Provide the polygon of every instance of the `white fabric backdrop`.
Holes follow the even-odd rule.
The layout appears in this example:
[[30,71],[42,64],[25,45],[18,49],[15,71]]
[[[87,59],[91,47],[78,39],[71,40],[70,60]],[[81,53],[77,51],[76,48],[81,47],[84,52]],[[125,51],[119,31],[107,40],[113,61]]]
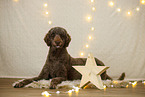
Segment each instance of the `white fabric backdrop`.
[[[111,0],[115,3],[113,7],[108,6],[109,0],[95,0],[95,3],[91,4],[89,0],[19,0],[16,3],[15,0],[0,0],[0,77],[22,77],[20,78],[37,76],[40,72],[45,62],[46,57],[48,52],[48,48],[44,42],[43,39],[48,30],[52,27],[56,26],[60,26],[65,28],[71,36],[72,40],[68,48],[70,55],[74,57],[80,57],[79,53],[83,50],[85,58],[89,52],[92,52],[94,56],[98,58],[104,62],[106,66],[110,66],[108,73],[111,77],[116,78],[124,71],[127,79],[145,79],[145,5],[139,4],[139,0]],[[87,23],[86,19],[87,14],[92,16],[92,21]],[[126,13],[130,9],[132,12],[131,16],[127,16]],[[92,6],[97,7],[95,12],[90,11]],[[92,35],[92,40],[88,41],[88,35]],[[44,3],[48,3],[48,7],[46,9],[43,5]],[[93,25],[95,29],[92,33],[90,29]],[[137,11],[133,8],[140,7],[140,11]],[[86,49],[85,46],[87,42],[90,48]],[[47,24],[50,19],[52,21],[52,25]],[[121,12],[116,11],[117,8],[121,8]],[[45,10],[48,10],[49,14],[45,15]]]

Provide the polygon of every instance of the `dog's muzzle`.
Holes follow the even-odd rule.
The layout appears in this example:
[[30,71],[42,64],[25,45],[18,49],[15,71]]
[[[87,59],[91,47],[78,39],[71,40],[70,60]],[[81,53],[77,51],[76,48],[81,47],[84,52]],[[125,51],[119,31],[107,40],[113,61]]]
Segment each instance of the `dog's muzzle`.
[[54,39],[54,45],[56,48],[60,48],[61,47],[63,43],[61,42],[63,42],[59,35],[56,35]]

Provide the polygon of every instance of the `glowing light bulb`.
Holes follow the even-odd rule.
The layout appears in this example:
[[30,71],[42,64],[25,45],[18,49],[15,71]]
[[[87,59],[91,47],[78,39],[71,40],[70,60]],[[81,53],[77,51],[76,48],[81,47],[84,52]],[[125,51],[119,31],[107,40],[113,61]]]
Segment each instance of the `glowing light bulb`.
[[76,87],[75,90],[76,95],[78,95],[79,91],[80,88]]
[[132,84],[132,82],[129,82],[129,84]]
[[88,46],[90,45],[86,44],[86,48],[90,47]]
[[136,85],[137,83],[137,82],[136,80],[133,84],[132,82],[132,85]]
[[126,88],[130,87],[128,86],[130,85],[126,85]]
[[47,11],[44,13],[48,15],[49,12]]
[[20,0],[13,0],[14,2],[18,2]]
[[76,90],[72,89],[72,92]]
[[45,91],[40,94],[46,96],[52,95],[50,94],[46,91]]
[[145,4],[145,0],[140,0],[141,5],[142,4]]
[[45,2],[44,7],[47,7],[49,5],[46,3]]
[[60,94],[60,91],[57,91],[56,94]]
[[132,83],[132,87],[134,88],[137,84],[137,81],[136,81]]
[[69,90],[68,93],[70,97],[72,94],[72,90]]
[[53,21],[48,21],[48,25],[49,23],[51,26],[52,22]]
[[85,54],[82,52],[79,54],[82,56]]
[[87,16],[87,21],[91,21],[92,17],[91,16]]
[[142,82],[145,86],[145,81],[143,81]]
[[94,31],[96,29],[93,27],[91,27],[91,30]]
[[104,91],[106,91],[106,86],[104,84],[103,88],[104,86]]
[[116,10],[119,12],[122,10],[119,8]]
[[117,81],[113,81],[114,84],[117,84],[119,82]]
[[138,11],[141,9],[139,7],[135,9]]
[[114,2],[112,1],[110,1],[109,4],[109,6],[113,7],[114,6]]
[[88,20],[92,19],[90,18],[92,17],[88,17]]
[[91,3],[95,2],[93,1],[95,0],[91,0]]
[[85,87],[82,88],[85,89],[89,86],[87,84]]
[[114,87],[114,85],[111,85],[111,87]]
[[127,14],[130,15],[131,15],[131,11],[128,11]]
[[80,88],[76,87],[75,90],[75,91],[79,91]]
[[95,11],[97,9],[94,7],[92,7],[92,11]]
[[91,40],[92,38],[92,36],[90,36],[87,38]]

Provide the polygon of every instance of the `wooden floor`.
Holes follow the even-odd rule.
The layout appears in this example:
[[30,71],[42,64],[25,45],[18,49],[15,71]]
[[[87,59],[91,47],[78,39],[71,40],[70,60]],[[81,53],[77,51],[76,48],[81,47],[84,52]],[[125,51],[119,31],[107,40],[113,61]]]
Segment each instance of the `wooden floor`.
[[54,93],[57,91],[64,92],[69,90],[67,89],[63,89],[59,90],[55,89],[55,90],[46,89],[42,89],[26,88],[14,88],[12,87],[12,83],[18,80],[19,79],[0,79],[0,97],[44,97],[46,96],[42,96],[41,93],[46,90],[46,91],[53,92],[55,92],[50,94],[52,95],[48,97],[145,97],[145,85],[143,83],[139,82],[138,82],[136,87],[133,88],[130,84],[128,88],[107,88],[106,91],[102,90],[94,89],[81,89],[77,95],[74,91],[71,96],[66,93],[62,93],[58,94]]

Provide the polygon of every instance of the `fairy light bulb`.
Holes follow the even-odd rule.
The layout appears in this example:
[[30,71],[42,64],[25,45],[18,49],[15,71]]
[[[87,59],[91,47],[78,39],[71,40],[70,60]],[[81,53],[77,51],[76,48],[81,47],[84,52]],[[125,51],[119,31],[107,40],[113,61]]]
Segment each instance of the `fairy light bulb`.
[[89,36],[88,39],[91,40],[92,38],[92,36]]
[[126,85],[126,88],[130,87],[128,86],[130,85]]
[[109,4],[109,6],[113,7],[114,6],[114,2],[112,1],[110,1]]
[[132,84],[132,82],[129,82],[129,84]]
[[131,13],[132,12],[128,12],[129,16]]
[[128,10],[127,15],[131,15],[131,11],[129,11]]
[[95,0],[91,0],[91,3],[95,2],[93,1]]
[[136,80],[133,84],[132,82],[132,85],[136,85],[137,83],[137,82]]
[[95,11],[97,9],[94,7],[92,7],[92,11]]
[[119,8],[116,10],[119,12],[122,10]]
[[78,96],[79,90],[81,88],[76,87],[75,90],[76,95]]
[[70,97],[72,94],[72,90],[69,90],[68,93]]
[[142,4],[145,4],[145,0],[140,0],[141,5]]
[[60,94],[60,91],[57,91],[56,94]]
[[134,88],[137,84],[137,81],[136,81],[132,83],[132,87]]
[[52,21],[48,21],[48,24],[51,25],[52,23]]
[[50,95],[52,94],[50,94],[46,91],[42,92],[41,95],[43,95],[47,97]]
[[141,9],[138,7],[135,9],[138,11]]
[[145,81],[143,81],[142,82],[145,86]]
[[91,16],[87,16],[87,20],[88,22],[91,21],[92,17]]
[[106,86],[104,84],[103,89],[104,87],[104,91],[106,91]]
[[47,7],[49,5],[46,3],[45,2],[44,7]]
[[92,18],[89,16],[88,19],[89,20]]
[[47,11],[44,13],[48,15],[49,12]]
[[14,2],[18,2],[20,0],[13,0]]
[[114,84],[117,84],[119,82],[117,81],[113,81]]
[[88,48],[89,46],[87,43],[85,47]]
[[81,51],[80,56],[84,56],[84,53],[82,52]]
[[87,85],[82,88],[84,89],[88,88],[88,85]]
[[77,92],[78,92],[80,88],[76,87],[75,90]]
[[93,27],[91,27],[91,30],[94,31],[96,29]]

